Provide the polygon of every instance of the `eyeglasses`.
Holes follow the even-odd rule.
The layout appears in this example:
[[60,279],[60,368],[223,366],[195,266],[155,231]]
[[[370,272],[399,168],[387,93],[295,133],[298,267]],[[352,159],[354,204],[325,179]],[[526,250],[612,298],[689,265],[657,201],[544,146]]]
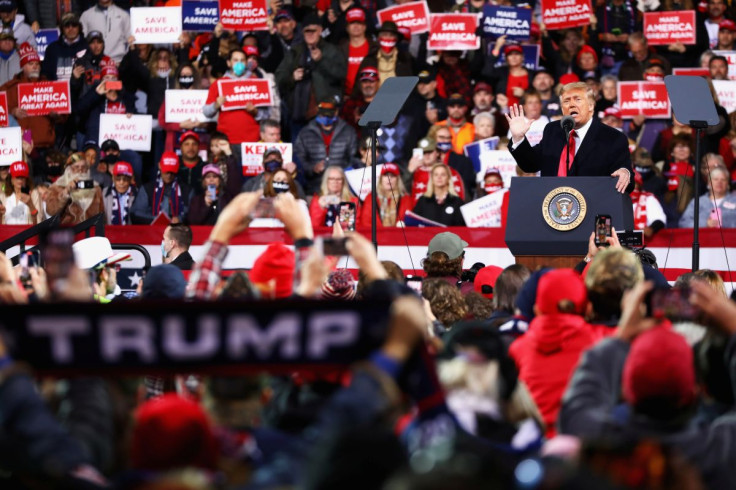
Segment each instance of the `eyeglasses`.
[[344,179],[341,177],[328,177],[327,181],[337,181],[342,182]]

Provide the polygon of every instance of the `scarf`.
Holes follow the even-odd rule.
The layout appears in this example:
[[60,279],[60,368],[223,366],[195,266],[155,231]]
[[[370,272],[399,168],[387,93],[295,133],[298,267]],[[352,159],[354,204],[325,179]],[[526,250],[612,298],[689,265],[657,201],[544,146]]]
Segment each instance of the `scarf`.
[[[171,218],[180,216],[180,211],[181,189],[178,184],[177,179],[173,181],[170,187],[169,197],[170,213],[167,215]],[[154,191],[152,209],[152,213],[154,217],[158,216],[161,211],[161,205],[166,191],[166,187],[159,174],[157,178],[156,185]]]
[[118,193],[113,187],[112,192],[113,199],[112,202],[112,225],[122,225],[129,224],[129,211],[134,195],[132,186],[123,194]]
[[637,190],[635,190],[630,194],[634,209],[634,230],[643,230],[647,224],[647,214],[646,201],[650,193]]
[[390,196],[383,196],[379,194],[378,198],[380,219],[384,227],[391,227],[396,226],[399,202],[395,200]]

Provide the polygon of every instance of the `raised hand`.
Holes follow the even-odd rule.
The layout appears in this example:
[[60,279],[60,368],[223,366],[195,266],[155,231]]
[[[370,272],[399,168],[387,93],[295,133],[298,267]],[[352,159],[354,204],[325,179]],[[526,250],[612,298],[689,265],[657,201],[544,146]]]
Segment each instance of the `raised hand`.
[[509,108],[509,113],[505,115],[509,124],[509,129],[511,133],[513,143],[517,144],[521,142],[530,128],[532,121],[525,118],[523,108],[517,104],[515,104]]

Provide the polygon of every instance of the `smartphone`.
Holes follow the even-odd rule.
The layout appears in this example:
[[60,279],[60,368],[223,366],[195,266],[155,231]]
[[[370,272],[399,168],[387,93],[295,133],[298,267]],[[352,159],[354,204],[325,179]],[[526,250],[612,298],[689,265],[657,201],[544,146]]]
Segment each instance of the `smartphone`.
[[81,180],[83,181],[78,181],[76,184],[77,189],[93,189],[94,187],[94,181],[92,180]]
[[251,218],[255,219],[258,218],[275,218],[275,209],[273,201],[273,198],[261,198],[255,208],[251,214]]
[[418,276],[408,275],[405,280],[406,285],[414,291],[421,296],[422,292],[422,285],[423,277]]
[[338,238],[328,237],[318,237],[315,244],[324,256],[342,256],[349,255],[346,246],[347,238],[345,237]]
[[417,158],[421,160],[423,157],[424,153],[422,148],[414,148],[412,151],[412,158]]
[[19,259],[19,263],[21,271],[20,276],[20,280],[22,284],[26,290],[32,289],[30,271],[30,265],[32,253],[31,252],[27,252],[20,255]]
[[339,207],[339,223],[343,230],[355,231],[356,223],[356,207],[355,203],[351,202],[340,202]]
[[105,89],[108,90],[115,90],[119,91],[123,89],[122,82],[120,81],[106,81],[105,84]]
[[666,318],[675,321],[693,321],[698,319],[700,315],[700,309],[688,301],[692,291],[688,288],[655,288],[647,295],[646,299],[647,315],[656,318]]
[[22,186],[21,189],[21,193],[24,194],[30,194],[30,190],[28,186]]
[[67,279],[74,265],[74,255],[72,247],[74,240],[74,231],[70,228],[57,228],[49,231],[40,237],[41,258],[45,269],[50,290],[54,294],[58,294],[63,291],[67,284]]
[[212,201],[216,200],[216,185],[208,185],[207,189],[208,195]]
[[606,238],[612,236],[611,215],[596,215],[595,220],[595,245],[607,247],[608,245]]
[[22,136],[22,141],[27,143],[30,144],[32,143],[32,131],[29,129],[27,129],[23,131]]

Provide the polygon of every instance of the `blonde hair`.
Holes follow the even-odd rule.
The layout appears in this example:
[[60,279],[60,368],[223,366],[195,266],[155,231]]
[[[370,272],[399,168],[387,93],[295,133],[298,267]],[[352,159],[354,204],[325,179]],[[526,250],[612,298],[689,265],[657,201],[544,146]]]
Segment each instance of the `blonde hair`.
[[[381,184],[383,179],[383,175],[379,177],[379,185],[377,187],[378,195],[386,198],[393,199],[397,202],[404,196],[407,194],[406,188],[405,187],[400,176],[396,176],[397,178],[397,183],[396,187],[392,189],[393,195],[383,190],[383,186]],[[393,175],[391,174],[383,174],[386,175]]]
[[443,168],[447,172],[448,178],[448,193],[453,196],[458,196],[458,195],[454,188],[452,181],[452,172],[450,167],[442,163],[438,163],[433,165],[430,171],[430,175],[428,181],[427,189],[423,195],[425,197],[431,198],[434,194],[433,176],[435,169],[439,168]]
[[321,183],[320,188],[319,196],[324,196],[329,195],[328,188],[328,179],[330,171],[334,170],[339,172],[343,180],[343,183],[340,197],[342,201],[350,201],[353,196],[348,185],[343,168],[338,166],[333,165],[326,168],[323,174]]
[[584,82],[573,82],[561,86],[559,95],[561,100],[566,91],[567,92],[576,90],[580,90],[584,91],[589,101],[593,104],[595,104],[595,95],[592,89]]

